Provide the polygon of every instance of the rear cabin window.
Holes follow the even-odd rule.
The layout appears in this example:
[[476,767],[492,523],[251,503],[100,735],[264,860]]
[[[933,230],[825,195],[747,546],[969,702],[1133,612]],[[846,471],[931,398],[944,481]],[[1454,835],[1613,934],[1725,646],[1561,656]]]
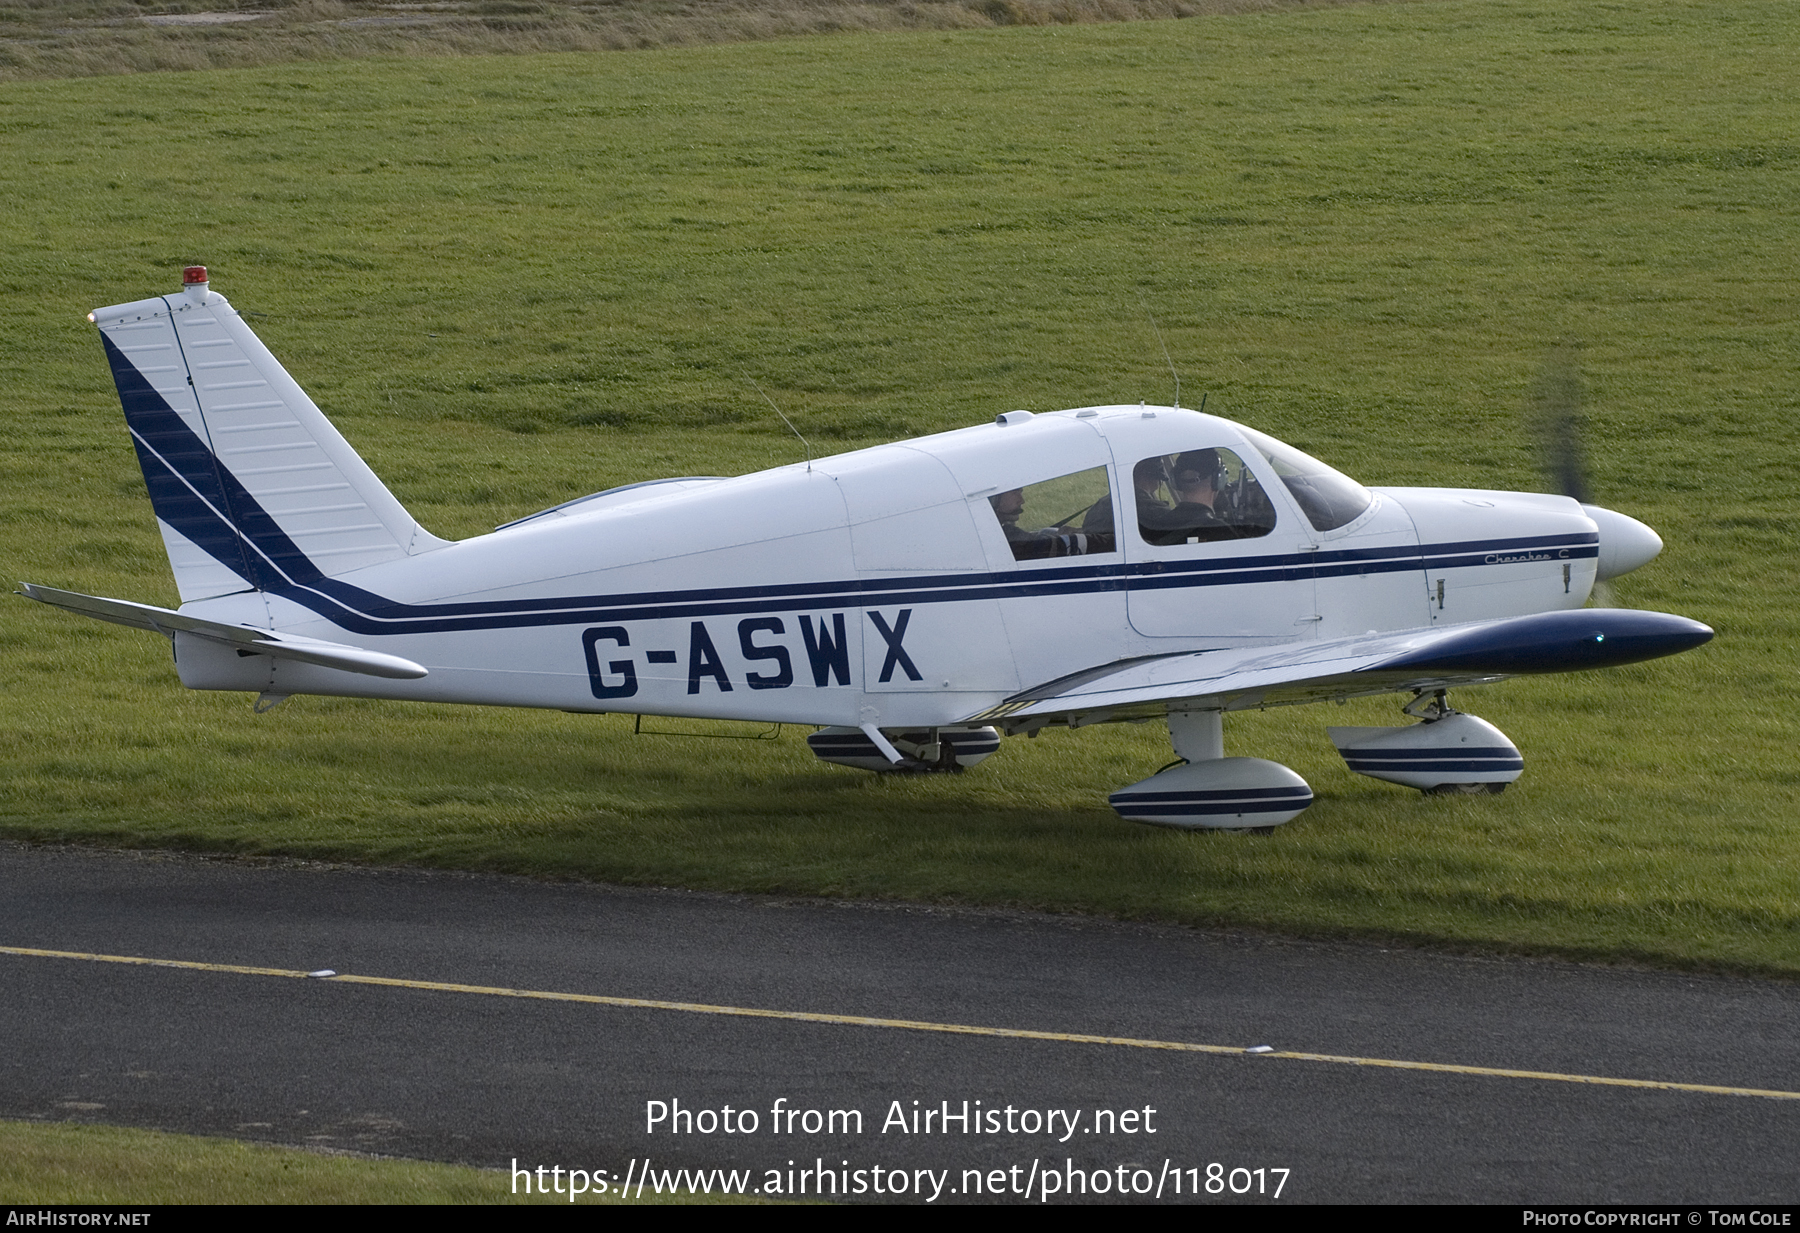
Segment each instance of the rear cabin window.
[[1118,547],[1106,467],[1097,467],[1002,492],[987,499],[1017,561],[1116,552]]
[[1235,452],[1222,448],[1209,448],[1143,459],[1134,466],[1132,478],[1140,536],[1148,544],[1163,546],[1259,537],[1269,534],[1275,526],[1275,511],[1260,483]]

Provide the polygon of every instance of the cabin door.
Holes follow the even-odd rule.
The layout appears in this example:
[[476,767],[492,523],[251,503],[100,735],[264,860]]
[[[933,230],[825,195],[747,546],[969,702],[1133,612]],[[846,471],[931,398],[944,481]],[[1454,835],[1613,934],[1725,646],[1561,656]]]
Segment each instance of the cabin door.
[[1140,635],[1198,641],[1219,647],[1317,637],[1319,624],[1314,573],[1317,540],[1278,487],[1265,459],[1236,436],[1194,416],[1148,413],[1139,419],[1107,420],[1106,432],[1117,472],[1122,525],[1118,529],[1127,567],[1129,623]]

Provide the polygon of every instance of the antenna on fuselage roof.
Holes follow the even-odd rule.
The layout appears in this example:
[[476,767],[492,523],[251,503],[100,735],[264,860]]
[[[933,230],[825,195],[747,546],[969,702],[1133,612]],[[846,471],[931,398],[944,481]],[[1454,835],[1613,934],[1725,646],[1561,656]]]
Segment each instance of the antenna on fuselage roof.
[[1173,407],[1180,410],[1180,378],[1159,328],[1151,311],[1147,299],[1140,290],[1138,294],[1151,324],[1169,367],[1174,380],[1175,392]]
[[810,445],[789,420],[772,399],[752,377],[749,381],[757,391],[769,404],[778,416],[801,441],[806,452],[807,472],[810,473]]

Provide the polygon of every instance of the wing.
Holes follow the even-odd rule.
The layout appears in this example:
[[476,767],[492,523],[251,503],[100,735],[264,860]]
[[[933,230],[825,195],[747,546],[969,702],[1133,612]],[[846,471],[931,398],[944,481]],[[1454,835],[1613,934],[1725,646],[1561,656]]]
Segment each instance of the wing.
[[1062,677],[1021,693],[962,722],[1003,724],[1011,731],[1029,730],[1057,721],[1073,726],[1159,716],[1171,709],[1238,710],[1489,682],[1516,675],[1554,673],[1616,666],[1678,653],[1711,640],[1711,628],[1679,616],[1631,610],[1583,609],[1326,641],[1179,653],[1126,660]]
[[173,636],[178,631],[237,648],[242,654],[258,654],[310,663],[360,674],[395,679],[418,679],[429,675],[425,667],[400,657],[355,647],[252,627],[204,620],[159,607],[65,591],[21,582],[19,593],[34,600],[101,620]]

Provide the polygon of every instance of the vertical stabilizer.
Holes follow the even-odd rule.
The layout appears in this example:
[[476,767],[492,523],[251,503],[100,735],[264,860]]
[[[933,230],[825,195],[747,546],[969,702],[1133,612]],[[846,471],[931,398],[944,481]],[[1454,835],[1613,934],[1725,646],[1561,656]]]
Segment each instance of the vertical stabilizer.
[[419,526],[219,293],[209,290],[204,267],[189,267],[184,292],[97,310],[89,316],[99,329],[183,602],[249,589],[282,590],[446,545]]

